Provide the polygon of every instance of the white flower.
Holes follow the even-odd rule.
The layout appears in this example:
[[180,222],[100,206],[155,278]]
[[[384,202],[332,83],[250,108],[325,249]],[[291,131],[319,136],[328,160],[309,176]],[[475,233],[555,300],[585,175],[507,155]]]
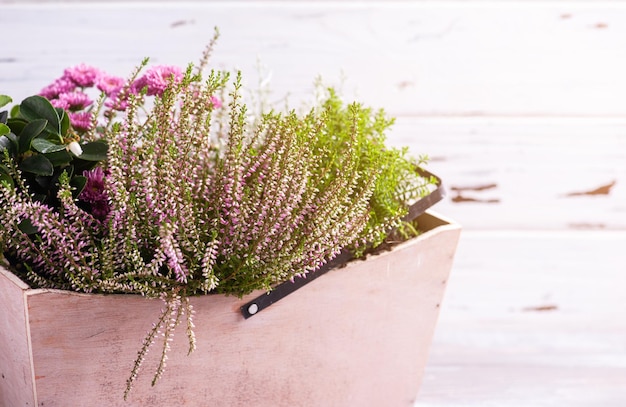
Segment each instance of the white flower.
[[74,155],[78,157],[79,156],[83,153],[83,151],[79,143],[75,141],[73,141],[69,143],[68,148]]

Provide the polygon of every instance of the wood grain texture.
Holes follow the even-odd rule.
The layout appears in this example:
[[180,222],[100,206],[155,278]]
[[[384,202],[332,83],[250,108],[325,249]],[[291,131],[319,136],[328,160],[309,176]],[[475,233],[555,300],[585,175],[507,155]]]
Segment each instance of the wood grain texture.
[[35,395],[33,388],[34,378],[32,371],[32,355],[30,351],[28,325],[27,321],[28,317],[27,303],[23,291],[28,288],[23,282],[7,271],[0,264],[0,406],[36,406]]
[[515,232],[493,231],[476,232],[466,231],[459,246],[420,395],[416,407],[540,406],[594,406],[621,407],[626,399],[626,304],[622,289],[626,284],[626,231],[591,231]]
[[[399,117],[390,138],[393,143],[433,157],[429,168],[442,177],[452,193],[436,209],[459,221],[468,232],[463,235],[419,399],[418,407],[563,407],[623,407],[626,394],[623,281],[626,214],[626,102],[626,1],[407,1],[273,2],[262,1],[77,3],[0,1],[0,24],[10,35],[0,54],[0,92],[12,94],[17,100],[36,91],[58,76],[67,65],[86,62],[123,76],[147,55],[156,63],[185,64],[196,59],[217,24],[223,33],[213,58],[216,67],[243,69],[249,92],[268,78],[272,101],[282,107],[287,91],[289,104],[296,107],[310,99],[313,79],[321,74],[326,83],[339,85],[348,99],[357,98]],[[607,195],[567,196],[614,183]],[[40,39],[54,37],[54,44]]]
[[[245,321],[239,311],[240,306],[258,296],[258,292],[240,299],[218,295],[193,298],[195,331],[199,349],[187,356],[187,342],[181,327],[169,353],[166,372],[156,387],[150,387],[151,373],[158,361],[158,342],[144,363],[144,369],[126,404],[122,399],[125,382],[142,339],[158,316],[163,303],[135,296],[80,294],[54,290],[24,290],[29,312],[29,333],[37,395],[37,405],[51,407],[93,405],[120,406],[300,406],[304,405],[347,406],[414,405],[461,228],[427,213],[419,218],[422,227],[433,229],[391,251],[333,270]],[[12,383],[0,382],[3,394],[7,390],[7,406],[22,405],[12,392]],[[7,337],[21,339],[20,346],[25,347],[26,329],[5,325],[12,330]],[[29,367],[10,360],[6,374],[12,376]],[[0,331],[2,342],[7,336],[7,328]],[[0,306],[10,308],[13,304],[2,302]],[[22,385],[16,391],[27,391]]]
[[[119,75],[126,75],[145,57],[152,57],[154,62],[185,65],[196,60],[217,25],[223,34],[213,59],[216,67],[243,69],[251,88],[257,87],[257,66],[259,62],[272,74],[271,87],[278,101],[288,93],[293,106],[308,99],[314,78],[320,75],[329,83],[341,84],[347,95],[387,109],[394,115],[555,115],[597,117],[625,115],[626,110],[622,95],[626,94],[626,54],[618,51],[626,48],[626,8],[623,2],[419,2],[252,2],[164,3],[99,3],[3,4],[0,19],[4,31],[20,33],[19,40],[4,42],[0,67],[0,87],[19,100],[46,85],[69,65],[85,62]],[[40,40],[51,36],[59,40],[53,42]]]

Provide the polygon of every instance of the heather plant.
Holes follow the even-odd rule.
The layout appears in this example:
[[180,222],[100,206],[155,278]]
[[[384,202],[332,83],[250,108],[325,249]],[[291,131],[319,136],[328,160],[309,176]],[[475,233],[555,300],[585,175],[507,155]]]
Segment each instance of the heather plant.
[[[184,70],[164,66],[149,68],[139,76],[147,61],[122,84],[115,80],[115,90],[103,87],[99,102],[63,105],[63,94],[96,85],[102,72],[88,67],[65,71],[63,79],[41,92],[54,101],[46,103],[41,95],[21,103],[19,117],[45,125],[27,111],[32,99],[58,116],[61,135],[70,133],[91,141],[82,145],[83,152],[55,169],[55,204],[37,198],[31,188],[37,180],[30,177],[20,155],[19,135],[1,126],[4,156],[0,192],[0,249],[12,261],[15,271],[33,286],[88,292],[138,294],[164,300],[164,309],[144,341],[128,380],[127,395],[151,346],[158,339],[162,340],[161,355],[152,384],[162,376],[169,344],[178,325],[186,324],[190,353],[195,347],[190,296],[217,293],[242,296],[255,290],[271,290],[274,285],[311,273],[347,247],[358,253],[383,241],[390,229],[398,226],[410,203],[429,191],[432,180],[418,176],[415,167],[423,162],[407,158],[407,151],[386,147],[384,134],[393,121],[356,103],[345,105],[331,88],[325,102],[306,113],[267,111],[251,122],[242,94],[242,78],[218,71],[203,74],[210,47],[198,67],[190,66]],[[106,159],[81,173],[85,180],[82,188],[75,185],[74,160],[81,158],[90,142],[106,146]],[[88,109],[92,124],[88,127],[69,119],[73,109]],[[55,140],[43,128],[33,139],[41,139],[59,146],[67,139]],[[31,144],[31,154],[45,155]],[[31,227],[25,232],[24,221]]]

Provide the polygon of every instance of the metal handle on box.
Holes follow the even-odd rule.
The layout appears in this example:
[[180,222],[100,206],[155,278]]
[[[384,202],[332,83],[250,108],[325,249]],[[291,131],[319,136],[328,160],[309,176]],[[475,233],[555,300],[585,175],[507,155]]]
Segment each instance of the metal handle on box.
[[[283,282],[275,287],[269,292],[260,296],[245,304],[240,308],[241,312],[245,319],[249,318],[307,284],[323,275],[329,271],[344,264],[353,259],[352,253],[344,250],[317,270],[309,273],[305,276],[296,278],[292,281]],[[425,177],[434,177],[437,181],[437,188],[429,194],[419,200],[409,207],[408,214],[403,217],[403,221],[412,221],[422,214],[436,203],[442,200],[445,195],[445,191],[440,178],[428,171],[418,168],[418,172]]]

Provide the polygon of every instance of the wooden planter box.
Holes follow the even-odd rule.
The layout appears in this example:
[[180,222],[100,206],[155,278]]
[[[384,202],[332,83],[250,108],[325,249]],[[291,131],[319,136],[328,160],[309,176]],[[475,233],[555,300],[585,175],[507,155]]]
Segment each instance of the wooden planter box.
[[0,405],[10,407],[37,406],[53,407],[94,406],[269,406],[412,406],[415,401],[461,227],[430,212],[419,217],[420,226],[426,233],[387,252],[332,270],[249,319],[243,318],[239,307],[260,294],[254,293],[242,299],[217,295],[194,297],[197,350],[188,356],[184,325],[177,333],[171,349],[165,374],[154,388],[150,384],[159,353],[158,343],[150,352],[128,401],[122,400],[125,383],[144,336],[160,313],[162,302],[137,296],[85,294],[45,289],[31,289],[8,270],[0,267]]

